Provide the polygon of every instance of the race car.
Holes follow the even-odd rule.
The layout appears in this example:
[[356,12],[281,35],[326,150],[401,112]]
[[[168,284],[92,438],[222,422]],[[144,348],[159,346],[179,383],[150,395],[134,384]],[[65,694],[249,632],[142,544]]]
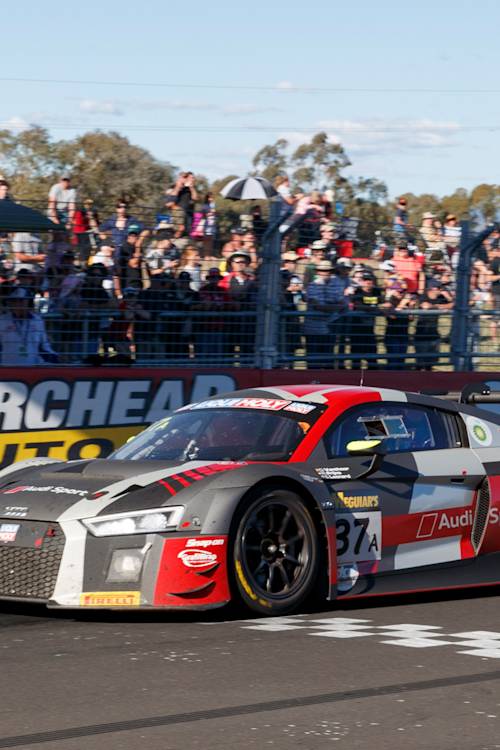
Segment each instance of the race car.
[[[39,602],[59,608],[163,608],[208,609],[235,601],[265,616],[284,615],[298,610],[311,597],[361,597],[424,590],[495,584],[500,581],[500,416],[468,403],[380,388],[311,384],[245,390],[187,405],[143,431],[107,458],[63,462],[41,457],[10,466],[0,472],[0,599]],[[494,400],[486,385],[464,400]]]

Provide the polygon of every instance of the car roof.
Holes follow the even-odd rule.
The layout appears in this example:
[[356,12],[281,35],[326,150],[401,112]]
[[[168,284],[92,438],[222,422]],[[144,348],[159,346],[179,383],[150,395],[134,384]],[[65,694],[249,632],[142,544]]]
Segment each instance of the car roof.
[[284,399],[286,400],[301,401],[319,404],[328,404],[334,398],[347,398],[354,395],[366,394],[369,400],[375,392],[381,400],[406,402],[408,398],[405,392],[394,389],[378,388],[361,386],[318,384],[292,384],[240,390],[230,395],[248,398]]

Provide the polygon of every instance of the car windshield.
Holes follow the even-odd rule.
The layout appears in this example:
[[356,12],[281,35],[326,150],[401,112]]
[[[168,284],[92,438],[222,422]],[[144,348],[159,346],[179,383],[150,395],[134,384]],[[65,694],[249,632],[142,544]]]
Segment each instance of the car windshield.
[[193,407],[187,411],[180,411],[154,424],[113,453],[109,458],[120,460],[174,460],[178,461],[199,460],[229,461],[233,460],[278,461],[288,460],[322,409],[311,406],[312,413],[300,414],[291,412],[278,414],[263,410],[214,408],[200,409]]

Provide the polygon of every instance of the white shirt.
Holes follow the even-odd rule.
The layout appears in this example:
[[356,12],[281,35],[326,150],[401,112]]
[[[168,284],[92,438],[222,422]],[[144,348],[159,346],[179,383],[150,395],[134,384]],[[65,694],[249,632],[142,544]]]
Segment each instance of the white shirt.
[[7,366],[30,366],[44,364],[44,360],[41,355],[42,350],[52,355],[54,352],[47,337],[44,322],[38,315],[31,313],[25,318],[15,318],[10,311],[0,315],[0,364]]
[[74,204],[76,201],[76,188],[71,188],[65,189],[58,183],[57,183],[51,187],[49,193],[49,199],[55,200],[56,209],[60,211],[66,211],[70,204]]

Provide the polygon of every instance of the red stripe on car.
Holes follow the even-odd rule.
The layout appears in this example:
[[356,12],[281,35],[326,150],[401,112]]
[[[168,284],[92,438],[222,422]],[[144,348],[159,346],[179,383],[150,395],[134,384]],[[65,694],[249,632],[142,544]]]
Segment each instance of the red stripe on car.
[[472,525],[469,521],[473,514],[472,505],[456,508],[433,510],[415,514],[392,516],[382,516],[382,538],[384,547],[390,547],[402,544],[456,536],[462,534],[465,538],[470,535]]
[[189,487],[191,483],[185,479],[182,475],[176,474],[172,475],[171,474],[171,479],[176,481],[180,483],[183,487]]
[[[303,462],[308,460],[312,452],[323,435],[331,425],[343,412],[352,407],[362,403],[381,401],[381,395],[376,391],[371,392],[348,389],[340,392],[336,391],[324,394],[329,404],[329,408],[325,412],[311,428],[291,457],[289,462]],[[339,392],[341,396],[339,399]]]
[[161,479],[157,482],[163,486],[173,495],[177,494],[177,490],[170,485],[166,480]]

